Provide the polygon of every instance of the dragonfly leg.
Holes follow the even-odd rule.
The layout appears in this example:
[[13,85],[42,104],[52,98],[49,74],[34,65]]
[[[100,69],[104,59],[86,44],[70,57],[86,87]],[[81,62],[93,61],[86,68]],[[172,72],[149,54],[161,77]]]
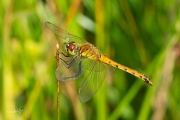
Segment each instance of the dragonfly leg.
[[66,61],[61,58],[58,59],[62,61],[61,62],[65,65],[65,67],[69,69],[73,64],[75,62],[75,58],[77,57],[73,57],[72,59]]
[[[71,57],[69,55],[65,55],[63,52],[59,52],[59,54],[63,57]],[[59,60],[59,58],[56,58],[56,55],[55,58],[57,60]]]
[[58,52],[64,57],[71,57],[68,55],[66,55],[62,52]]
[[[60,57],[61,58],[57,58],[55,59],[60,60],[64,62],[64,65],[65,63],[67,67],[72,61],[73,63],[73,59],[75,58],[73,58],[69,60],[64,60],[64,59]],[[59,52],[59,55],[60,53],[62,57],[70,58],[72,56],[66,55],[62,52]]]
[[[63,78],[60,73],[59,75],[61,69],[58,67],[56,70],[56,74],[57,80],[62,81],[63,82],[77,79],[80,75],[81,77],[82,71],[82,62],[81,60],[78,64],[77,69],[76,68],[77,72],[76,70],[75,72],[72,76],[70,75],[63,75]],[[69,68],[73,65],[70,64],[74,63],[74,61],[67,65],[66,65],[65,61],[61,60],[64,62],[60,64],[62,64],[67,68],[67,72],[68,72],[68,68],[70,70]]]

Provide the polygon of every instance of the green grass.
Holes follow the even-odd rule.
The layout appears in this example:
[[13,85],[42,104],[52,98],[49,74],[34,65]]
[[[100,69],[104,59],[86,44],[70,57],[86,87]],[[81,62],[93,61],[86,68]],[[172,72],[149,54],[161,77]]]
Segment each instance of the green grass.
[[62,41],[49,30],[45,25],[45,20],[55,24],[69,32],[84,39],[93,44],[104,54],[117,62],[139,71],[150,77],[154,85],[152,87],[147,85],[139,79],[118,69],[106,66],[107,75],[99,91],[91,100],[84,104],[81,104],[77,96],[78,90],[77,81],[72,82],[60,83],[61,92],[60,93],[60,120],[67,120],[71,119],[80,120],[147,120],[151,119],[176,120],[180,119],[180,77],[179,73],[180,69],[180,62],[179,58],[180,52],[180,47],[179,38],[180,32],[179,1],[173,1],[164,0],[156,1],[129,1],[121,0],[107,1],[97,0],[93,1],[89,0],[80,0],[68,1],[64,0],[58,1],[21,1],[8,1],[3,0],[0,6],[0,99],[0,119],[41,119],[46,120],[53,119],[57,119],[56,92],[57,86],[55,83],[56,79],[54,74],[56,67],[56,42],[62,43]]

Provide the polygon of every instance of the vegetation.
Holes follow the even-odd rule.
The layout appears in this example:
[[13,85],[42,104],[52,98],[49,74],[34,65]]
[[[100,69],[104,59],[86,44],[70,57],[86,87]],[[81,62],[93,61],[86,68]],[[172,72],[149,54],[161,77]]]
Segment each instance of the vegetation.
[[178,0],[161,0],[157,1],[117,0],[69,0],[71,1],[61,0],[48,1],[43,0],[39,1],[33,0],[13,0],[7,1],[3,0],[0,5],[0,99],[0,119],[29,119],[36,120],[41,119],[46,120],[51,119],[57,119],[57,96],[56,92],[57,88],[55,75],[56,63],[55,54],[56,56],[56,45],[58,41],[61,47],[62,41],[56,36],[45,25],[46,20],[53,23],[71,33],[84,39],[93,44],[104,54],[117,62],[139,71],[151,78],[154,86],[149,86],[137,78],[123,71],[107,66],[107,74],[102,86],[98,92],[89,102],[81,104],[77,96],[78,90],[78,80],[72,82],[60,83],[60,120],[67,120],[147,120],[151,119],[156,120],[180,120],[180,114],[180,45],[179,41],[180,37],[180,4]]

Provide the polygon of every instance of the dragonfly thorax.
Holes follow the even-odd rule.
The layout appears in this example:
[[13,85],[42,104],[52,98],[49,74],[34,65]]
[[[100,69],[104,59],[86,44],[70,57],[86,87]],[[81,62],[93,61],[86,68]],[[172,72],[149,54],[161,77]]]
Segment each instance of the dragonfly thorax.
[[91,44],[89,43],[87,43],[83,45],[78,47],[78,50],[81,57],[86,58],[93,60],[99,60],[100,56],[100,54],[98,50]]
[[77,54],[76,50],[77,48],[76,43],[72,41],[73,42],[65,43],[64,44],[64,49],[67,54],[73,56]]

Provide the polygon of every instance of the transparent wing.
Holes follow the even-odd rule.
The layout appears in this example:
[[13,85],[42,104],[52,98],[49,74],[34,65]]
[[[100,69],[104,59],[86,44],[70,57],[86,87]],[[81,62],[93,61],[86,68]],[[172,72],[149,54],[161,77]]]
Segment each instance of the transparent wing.
[[45,22],[45,25],[52,31],[57,35],[59,36],[66,42],[74,41],[75,42],[78,44],[87,43],[87,41],[85,41],[85,40],[70,33],[69,33],[66,31],[53,24],[49,22]]
[[[88,69],[85,73],[84,72],[85,76],[83,80],[79,89],[79,93],[78,95],[81,102],[84,103],[91,99],[92,96],[97,93],[101,86],[104,80],[106,72],[105,65],[101,63],[98,61],[93,61],[93,64],[90,65],[90,64],[85,64],[86,65],[87,65],[86,68],[89,65],[90,69]],[[84,65],[84,62],[83,64]]]
[[75,80],[79,77],[81,76],[82,72],[82,62],[79,58],[67,57],[69,58],[65,57],[61,57],[59,60],[59,65],[55,72],[55,77],[56,75],[57,80],[64,82],[68,81]]

